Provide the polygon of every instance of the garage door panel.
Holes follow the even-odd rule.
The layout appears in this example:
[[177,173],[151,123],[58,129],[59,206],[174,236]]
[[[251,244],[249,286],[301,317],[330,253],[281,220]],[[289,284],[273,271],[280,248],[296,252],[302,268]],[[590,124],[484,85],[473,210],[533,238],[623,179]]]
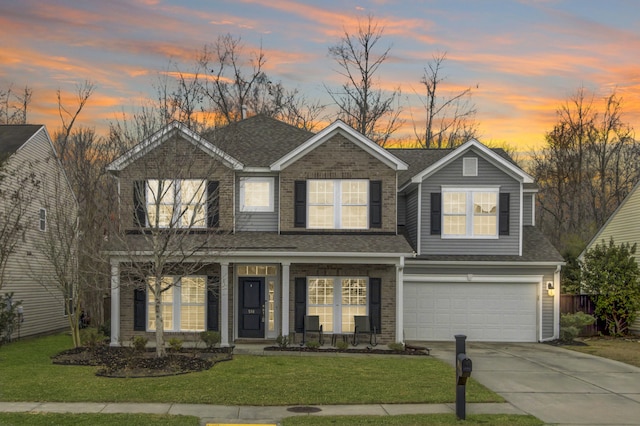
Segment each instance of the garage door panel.
[[466,334],[469,340],[483,341],[536,341],[537,307],[537,284],[497,283],[468,283],[404,283],[404,316],[405,338],[415,340],[452,340],[455,334]]

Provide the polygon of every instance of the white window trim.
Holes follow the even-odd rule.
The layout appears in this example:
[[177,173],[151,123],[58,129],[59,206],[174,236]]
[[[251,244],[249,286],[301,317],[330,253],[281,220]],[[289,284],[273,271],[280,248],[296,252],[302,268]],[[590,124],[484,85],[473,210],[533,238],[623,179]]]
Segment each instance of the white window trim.
[[[499,239],[499,207],[500,195],[499,197],[500,187],[442,187],[441,190],[443,195],[442,199],[441,214],[441,225],[442,223],[441,239]],[[495,235],[483,235],[477,236],[473,234],[473,195],[480,192],[495,193],[496,195],[496,230]],[[465,215],[466,221],[466,227],[467,231],[466,235],[449,235],[445,233],[444,222],[445,215],[444,206],[444,192],[466,193],[466,211]]]
[[[207,217],[208,213],[207,208],[208,191],[206,179],[149,179],[145,181],[146,217],[147,223],[149,220],[149,213],[148,208],[156,206],[156,202],[151,202],[149,198],[150,192],[154,194],[157,188],[152,189],[149,183],[151,181],[170,181],[173,186],[174,196],[172,203],[166,203],[161,200],[157,202],[159,206],[166,205],[173,205],[173,215],[169,225],[158,224],[158,227],[163,229],[172,228],[185,228],[183,229],[193,228],[202,229],[207,227]],[[201,203],[196,203],[202,206],[204,214],[204,220],[202,225],[193,224],[185,225],[182,224],[182,218],[178,217],[178,212],[182,212],[182,181],[194,181],[198,182],[203,186],[204,194]],[[148,223],[147,228],[155,225]]]
[[370,284],[369,277],[361,276],[307,276],[306,290],[307,292],[305,304],[306,306],[305,315],[309,315],[309,307],[326,306],[328,305],[309,304],[309,284],[312,279],[332,279],[334,287],[333,288],[334,299],[332,304],[333,310],[333,331],[329,332],[332,334],[337,334],[346,333],[342,329],[342,280],[347,279],[363,279],[366,283],[366,292],[365,315],[369,316],[370,292]]
[[[333,228],[315,227],[309,225],[309,210],[312,205],[309,201],[307,201],[306,212],[307,218],[306,216],[307,229],[333,229],[356,230],[365,230],[369,229],[370,197],[370,181],[367,179],[309,179],[307,182],[307,200],[310,200],[310,187],[309,182],[314,181],[332,181],[334,190],[333,194],[334,224]],[[341,214],[343,205],[342,202],[342,182],[361,181],[366,183],[367,199],[365,206],[366,217],[365,220],[366,225],[363,227],[341,227],[342,218]]]
[[38,222],[39,220],[39,230],[43,232],[47,231],[47,212],[46,208],[40,208],[39,211]]
[[[203,278],[205,282],[204,305],[204,326],[203,330],[189,330],[176,327],[180,323],[182,302],[181,304],[181,287],[180,282],[182,277],[178,276],[172,276],[173,283],[172,287],[173,295],[172,305],[173,325],[173,329],[165,329],[164,332],[199,332],[206,331],[207,325],[207,277],[198,275],[189,275],[184,277]],[[149,327],[149,315],[150,297],[149,299],[150,292],[147,288],[146,302],[147,306],[146,313],[146,329],[151,332],[157,329]],[[200,304],[191,304],[187,306],[196,306]]]
[[[274,212],[274,177],[240,177],[240,204],[239,208],[241,212]],[[269,187],[269,206],[245,206],[245,182],[264,182],[268,183]]]

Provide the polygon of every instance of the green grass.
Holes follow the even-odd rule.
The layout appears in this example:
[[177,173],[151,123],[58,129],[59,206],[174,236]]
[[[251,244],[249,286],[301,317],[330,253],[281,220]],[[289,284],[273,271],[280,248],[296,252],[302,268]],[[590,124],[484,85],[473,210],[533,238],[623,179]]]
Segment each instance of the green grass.
[[465,421],[458,421],[454,414],[431,414],[429,415],[409,415],[387,416],[308,416],[290,417],[283,420],[282,426],[326,426],[331,425],[352,426],[408,426],[431,425],[456,425],[473,426],[477,425],[506,426],[540,426],[544,423],[532,416],[514,415],[468,415]]
[[199,418],[192,416],[158,415],[150,414],[94,414],[40,413],[0,413],[0,425],[7,426],[19,425],[38,426],[65,425],[110,425],[145,426],[150,424],[164,426],[199,426]]
[[[365,356],[352,357],[320,356],[315,357],[295,356],[260,356],[238,355],[231,361],[219,363],[208,371],[177,376],[157,378],[121,379],[98,377],[94,375],[96,367],[85,367],[53,365],[49,357],[71,346],[71,338],[65,334],[11,343],[0,348],[0,400],[7,401],[94,402],[163,402],[232,405],[363,404],[376,403],[450,403],[455,401],[455,373],[453,368],[442,362],[429,357]],[[472,380],[467,385],[467,402],[504,402],[501,397]]]

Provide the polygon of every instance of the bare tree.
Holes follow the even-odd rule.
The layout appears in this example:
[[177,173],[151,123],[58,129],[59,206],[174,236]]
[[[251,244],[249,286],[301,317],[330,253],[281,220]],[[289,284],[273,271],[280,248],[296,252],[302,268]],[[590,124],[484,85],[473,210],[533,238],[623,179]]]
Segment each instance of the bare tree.
[[29,105],[30,105],[33,92],[28,86],[25,86],[21,93],[15,93],[11,84],[7,89],[4,90],[0,89],[0,124],[27,124],[27,113]]
[[[532,172],[540,187],[538,215],[540,227],[562,253],[574,245],[583,246],[602,225],[629,192],[640,176],[640,167],[637,161],[640,146],[633,136],[633,130],[624,122],[622,100],[614,93],[606,97],[602,109],[598,109],[593,98],[582,88],[557,110],[558,122],[546,136],[546,147],[532,156]],[[571,252],[580,252],[580,248]]]
[[338,91],[324,86],[338,108],[337,116],[349,125],[382,146],[386,144],[392,134],[403,124],[399,118],[401,110],[398,104],[401,93],[399,87],[389,94],[381,89],[377,88],[379,72],[382,65],[388,58],[390,47],[378,52],[378,44],[383,36],[384,30],[370,14],[365,22],[359,22],[357,34],[351,34],[346,30],[339,43],[329,48],[329,54],[336,62],[338,66],[338,73],[347,79]]
[[325,107],[318,102],[310,102],[295,89],[289,90],[280,82],[273,80],[264,70],[267,60],[261,46],[257,51],[248,51],[240,39],[228,34],[221,36],[213,45],[206,45],[198,59],[198,68],[206,71],[206,78],[202,78],[201,91],[201,101],[208,99],[213,113],[218,115],[222,121],[213,121],[213,125],[223,125],[238,121],[251,115],[262,114],[275,118],[306,130],[313,128]]
[[[40,198],[47,213],[46,224],[43,237],[35,243],[35,248],[43,261],[37,262],[26,262],[31,277],[43,287],[60,305],[64,306],[74,346],[78,348],[82,344],[80,336],[80,315],[86,290],[78,270],[78,252],[80,232],[78,218],[78,205],[63,170],[59,167],[52,167],[56,172],[42,177],[41,193]],[[52,158],[48,161],[57,162],[57,158]],[[91,250],[90,246],[83,249]]]
[[[110,245],[125,257],[126,279],[121,283],[122,287],[145,292],[149,321],[144,327],[155,331],[156,356],[161,357],[166,355],[164,330],[180,318],[167,318],[163,307],[172,300],[177,290],[186,288],[188,279],[191,284],[199,286],[197,291],[206,291],[207,282],[193,282],[189,277],[202,271],[211,265],[211,257],[202,257],[201,253],[211,251],[220,235],[217,229],[229,229],[229,224],[225,223],[226,227],[219,227],[216,211],[218,203],[218,186],[221,180],[229,184],[232,178],[230,169],[204,154],[202,146],[184,139],[197,136],[181,124],[175,124],[153,136],[150,140],[162,139],[162,143],[126,167],[110,166],[111,171],[118,176],[121,193],[121,205],[120,216],[123,221],[121,229],[111,237]],[[133,224],[128,223],[128,218],[132,218]]]
[[426,93],[419,98],[425,111],[424,121],[418,126],[414,120],[413,126],[418,145],[423,148],[453,148],[477,136],[477,124],[473,121],[477,110],[470,100],[471,92],[470,87],[459,92],[445,96],[441,95],[443,83],[445,79],[441,74],[443,64],[446,59],[446,52],[434,56],[424,69],[424,73],[420,81]]
[[26,226],[33,218],[30,213],[34,198],[41,184],[40,180],[32,170],[31,166],[27,163],[18,163],[8,158],[0,158],[0,289],[2,289],[5,278],[5,273],[9,260],[14,254],[18,245],[21,241]]

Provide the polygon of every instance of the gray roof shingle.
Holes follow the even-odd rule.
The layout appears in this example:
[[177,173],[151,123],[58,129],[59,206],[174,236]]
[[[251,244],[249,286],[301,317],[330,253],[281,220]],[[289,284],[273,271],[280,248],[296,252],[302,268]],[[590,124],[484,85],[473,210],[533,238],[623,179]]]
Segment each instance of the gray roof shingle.
[[228,154],[240,161],[246,166],[253,167],[267,167],[313,136],[314,133],[298,128],[264,115],[257,115],[215,130],[202,136]]
[[14,153],[42,127],[42,125],[0,125],[0,153],[3,156],[9,156]]

